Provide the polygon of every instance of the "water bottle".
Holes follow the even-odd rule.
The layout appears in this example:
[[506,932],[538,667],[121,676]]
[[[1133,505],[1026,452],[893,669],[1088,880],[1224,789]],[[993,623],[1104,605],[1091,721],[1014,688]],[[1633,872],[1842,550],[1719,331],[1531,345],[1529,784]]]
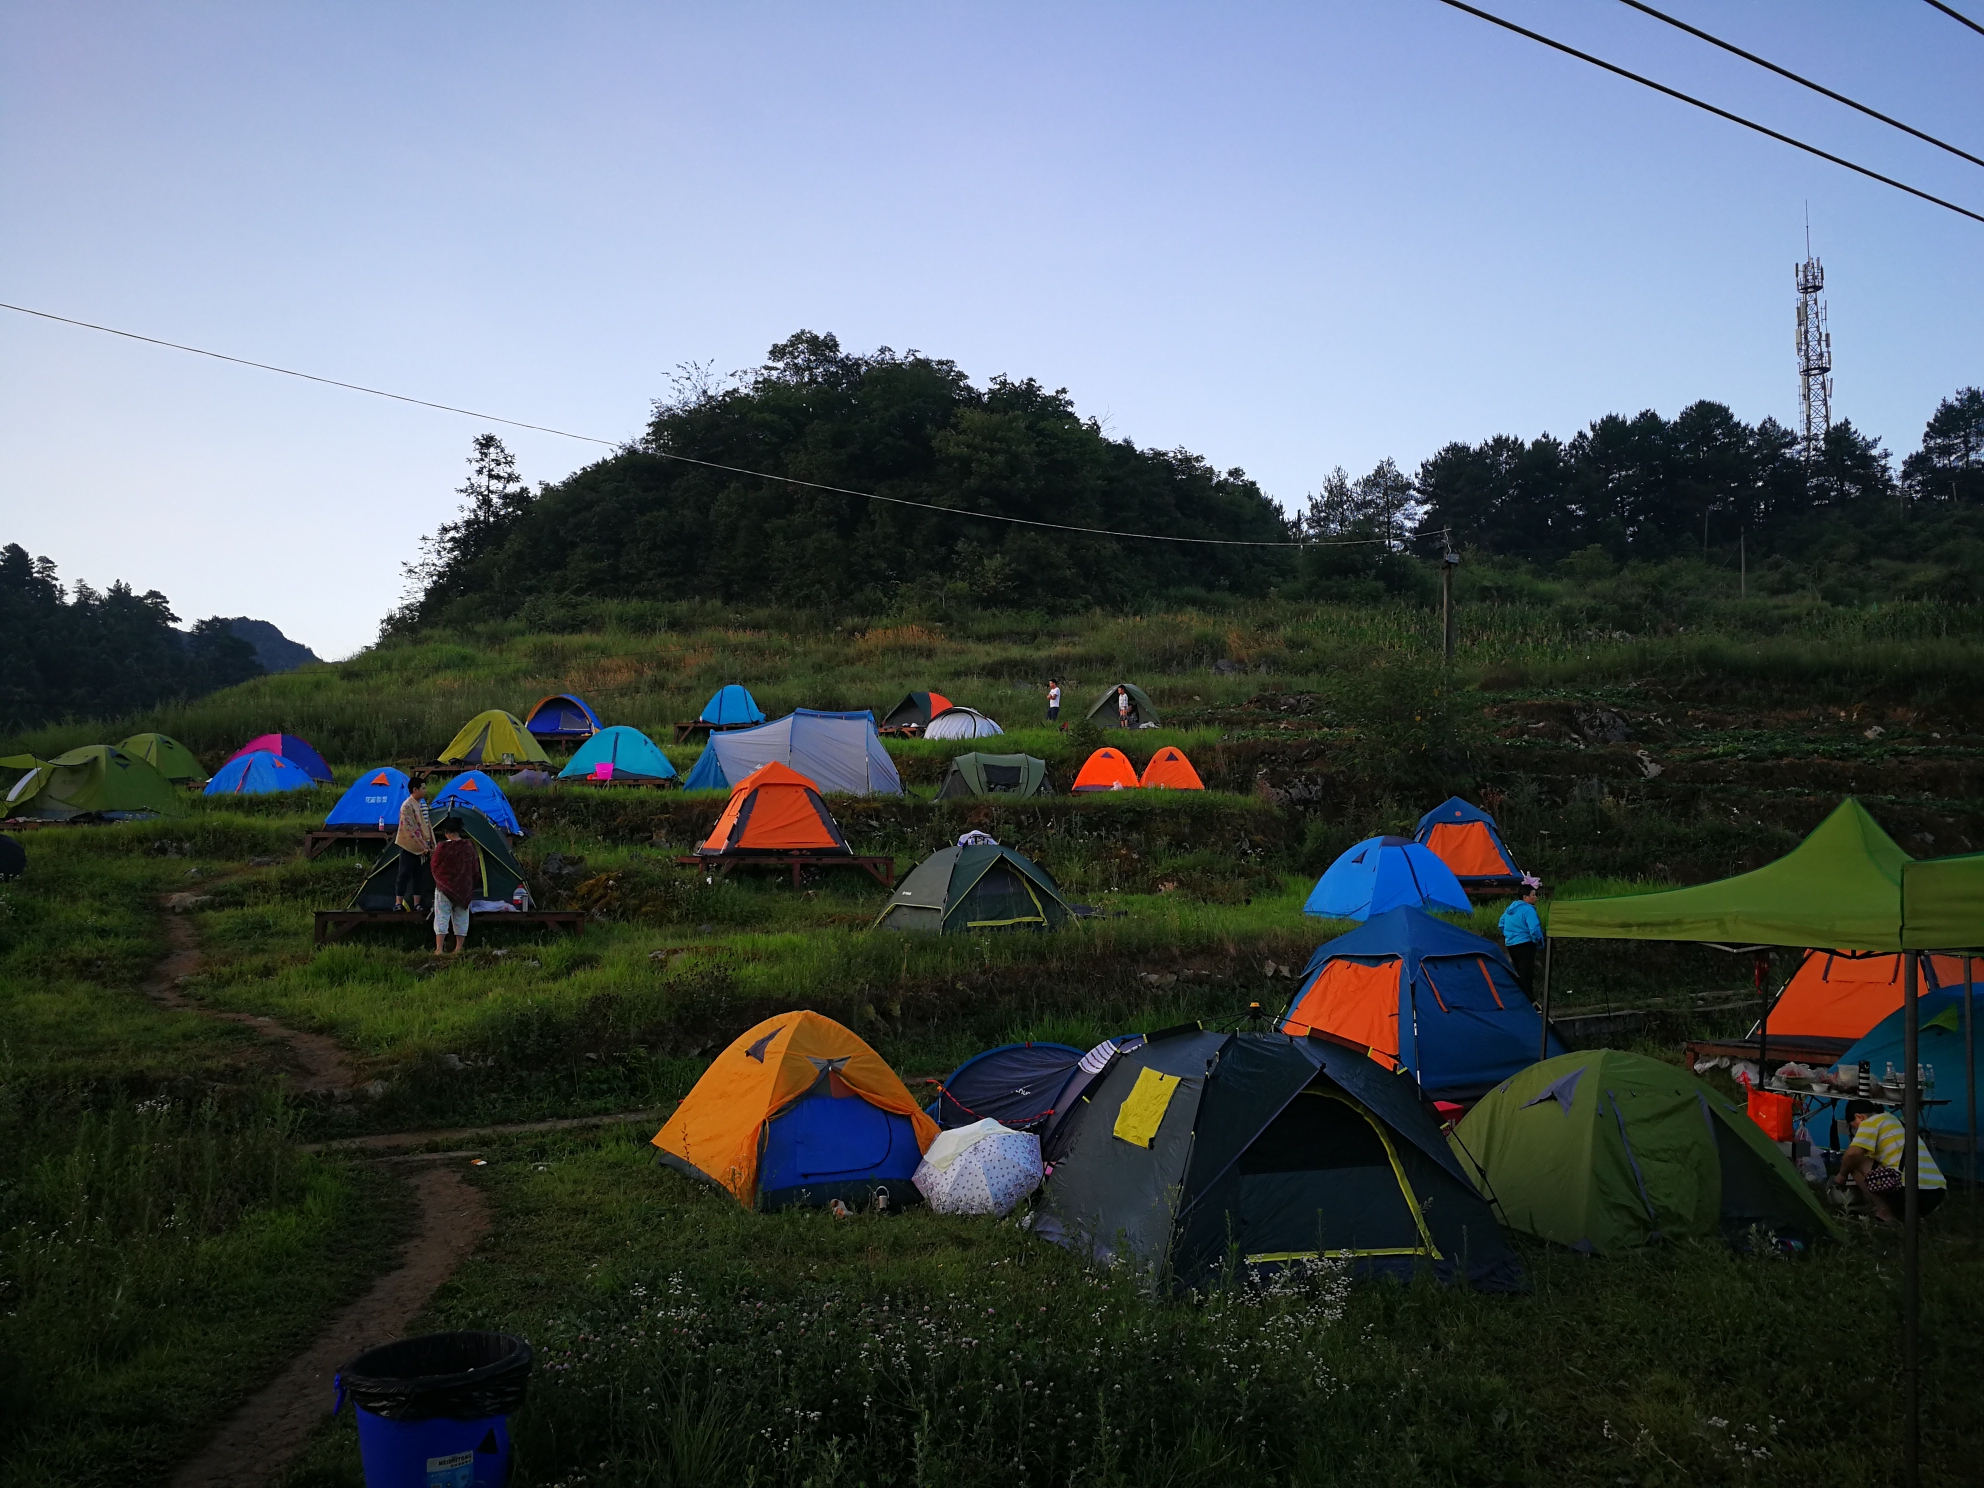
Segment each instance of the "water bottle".
[[1857,1093],[1859,1097],[1866,1098],[1871,1096],[1872,1088],[1871,1061],[1863,1060],[1858,1063],[1857,1078]]
[[1924,1066],[1924,1072],[1921,1084],[1922,1093],[1926,1097],[1934,1092],[1936,1081],[1935,1069],[1932,1063]]

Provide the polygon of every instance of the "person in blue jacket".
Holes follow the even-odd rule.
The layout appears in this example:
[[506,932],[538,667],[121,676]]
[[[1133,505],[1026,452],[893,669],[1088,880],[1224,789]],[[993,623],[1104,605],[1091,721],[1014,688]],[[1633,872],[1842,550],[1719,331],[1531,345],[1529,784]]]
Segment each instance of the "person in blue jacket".
[[1526,874],[1523,879],[1520,897],[1509,905],[1500,918],[1499,928],[1512,964],[1525,993],[1533,998],[1536,954],[1545,936],[1535,904],[1541,889],[1540,879]]

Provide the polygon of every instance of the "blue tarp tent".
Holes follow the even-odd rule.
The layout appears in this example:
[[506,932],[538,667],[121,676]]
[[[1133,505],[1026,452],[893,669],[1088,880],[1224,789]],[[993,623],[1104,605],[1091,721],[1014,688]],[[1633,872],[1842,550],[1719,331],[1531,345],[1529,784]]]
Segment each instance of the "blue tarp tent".
[[1492,816],[1458,797],[1452,797],[1420,818],[1414,840],[1425,846],[1452,870],[1464,888],[1476,890],[1515,888],[1523,877]]
[[[1521,987],[1501,947],[1409,906],[1386,912],[1319,948],[1308,964],[1280,1031],[1299,1034],[1315,1031],[1362,1046],[1381,1064],[1412,1071],[1425,1093],[1459,1099],[1478,1094],[1537,1060],[1541,1017]],[[1549,1053],[1566,1052],[1553,1033]]]
[[1427,848],[1412,840],[1396,837],[1375,837],[1359,843],[1341,855],[1322,876],[1303,906],[1303,913],[1322,917],[1364,920],[1402,906],[1445,908],[1465,913],[1472,907],[1454,872]]
[[399,813],[407,795],[407,775],[394,767],[382,767],[364,773],[341,797],[325,819],[325,827],[382,828],[396,831]]
[[791,715],[755,728],[713,734],[684,783],[684,789],[727,789],[759,767],[777,760],[813,780],[823,794],[904,794],[900,778],[880,739],[872,714],[868,710],[840,713],[798,709]]
[[457,776],[435,796],[429,809],[437,821],[448,809],[464,807],[477,811],[499,829],[513,836],[523,835],[523,831],[505,794],[493,778],[477,769]]
[[541,741],[549,739],[582,739],[596,734],[603,726],[597,714],[583,699],[571,694],[555,694],[540,700],[525,717],[525,726],[531,734]]
[[223,765],[209,781],[203,791],[204,795],[263,794],[310,788],[315,782],[303,767],[269,751],[259,750],[233,757]]
[[942,1128],[956,1128],[990,1117],[1013,1129],[1033,1129],[1042,1125],[1060,1109],[1059,1097],[1083,1058],[1083,1050],[1056,1043],[1007,1044],[981,1053],[966,1061],[941,1082],[940,1096],[927,1110]]
[[614,726],[595,734],[582,745],[559,773],[559,779],[593,778],[600,764],[612,765],[612,778],[638,782],[671,779],[678,773],[660,749],[640,731],[628,726]]
[[722,687],[710,698],[699,716],[698,722],[727,728],[766,722],[766,716],[747,689],[737,684],[729,684]]
[[[1959,980],[1954,989],[1922,993],[1918,1001],[1918,1062],[1934,1068],[1936,1084],[1926,1095],[1948,1103],[1922,1106],[1921,1122],[1937,1166],[1954,1182],[1968,1173],[1984,1179],[1984,1165],[1973,1160],[1967,1167],[1964,1149],[1968,1140],[1968,1100],[1964,1086],[1963,985]],[[1897,1009],[1839,1056],[1842,1068],[1867,1061],[1875,1078],[1880,1080],[1890,1063],[1898,1073],[1905,1070],[1903,1012]],[[1843,1100],[1816,1099],[1808,1104],[1800,1097],[1811,1139],[1821,1147],[1842,1148],[1853,1139]],[[1978,1108],[1984,1113],[1984,1065],[1978,1065]],[[1984,1005],[1984,984],[1973,984],[1973,999]],[[1984,957],[1973,962],[1973,975],[1984,979]],[[1984,1008],[1973,1006],[1973,1023]]]

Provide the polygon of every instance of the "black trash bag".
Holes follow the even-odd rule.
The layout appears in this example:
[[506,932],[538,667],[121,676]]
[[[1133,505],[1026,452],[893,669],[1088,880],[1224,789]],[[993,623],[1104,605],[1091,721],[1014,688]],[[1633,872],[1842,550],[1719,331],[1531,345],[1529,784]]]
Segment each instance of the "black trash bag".
[[523,1403],[533,1357],[529,1344],[513,1335],[482,1331],[462,1331],[419,1336],[370,1349],[353,1358],[337,1372],[338,1404],[347,1395],[361,1408],[390,1421],[416,1421],[443,1418],[470,1420],[514,1413]]

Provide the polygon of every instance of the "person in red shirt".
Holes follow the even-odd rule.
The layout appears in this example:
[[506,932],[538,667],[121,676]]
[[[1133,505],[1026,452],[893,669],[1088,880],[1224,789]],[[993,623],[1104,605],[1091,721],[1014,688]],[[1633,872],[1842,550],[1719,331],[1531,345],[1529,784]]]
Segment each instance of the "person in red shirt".
[[451,820],[441,825],[441,840],[431,852],[430,867],[435,886],[434,909],[435,955],[443,954],[445,938],[451,928],[455,938],[454,954],[459,955],[464,946],[469,927],[470,909],[480,875],[480,859],[475,843],[465,838],[459,825]]

